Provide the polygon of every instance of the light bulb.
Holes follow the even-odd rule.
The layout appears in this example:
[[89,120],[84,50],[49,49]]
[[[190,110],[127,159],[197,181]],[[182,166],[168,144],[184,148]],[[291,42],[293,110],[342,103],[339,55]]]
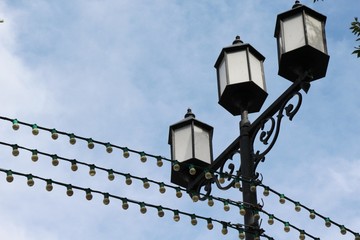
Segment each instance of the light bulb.
[[140,155],[140,161],[144,163],[147,161],[147,158],[144,152],[141,152]]
[[93,165],[90,166],[89,175],[91,176],[95,176],[96,173],[95,166]]
[[309,214],[310,219],[315,219],[316,216],[314,210],[311,210],[310,212],[310,216]]
[[122,202],[122,207],[125,211],[126,210],[129,208],[129,203],[128,205],[127,199],[123,199]]
[[53,189],[52,180],[47,180],[46,189],[48,191],[52,191]]
[[176,197],[181,198],[182,197],[182,193],[180,188],[176,188]]
[[196,170],[194,166],[192,165],[190,165],[189,170],[189,174],[191,175],[195,175],[196,174]]
[[214,229],[212,228],[214,227],[211,219],[208,219],[207,222],[207,228],[210,230]]
[[162,194],[166,192],[166,187],[165,189],[164,183],[160,183],[160,185],[159,190],[161,194],[162,192]]
[[76,144],[76,139],[74,134],[70,134],[69,136],[70,140],[69,138],[69,143],[72,145]]
[[296,203],[295,206],[295,210],[296,212],[300,212],[301,211],[301,207],[300,203]]
[[124,158],[128,158],[130,156],[128,148],[124,148],[123,151],[123,156]]
[[94,144],[93,140],[91,138],[87,140],[88,144],[88,148],[91,149],[93,149],[95,145]]
[[281,204],[284,204],[286,200],[285,201],[285,197],[283,193],[282,195],[281,193],[279,201]]
[[163,166],[163,162],[161,158],[159,158],[161,157],[157,158],[157,165],[158,167],[162,167]]
[[33,175],[32,177],[32,175],[28,175],[27,178],[27,185],[31,187],[34,185]]
[[214,202],[212,197],[210,195],[208,198],[208,204],[210,207],[214,205]]
[[176,210],[175,209],[173,218],[175,222],[178,222],[180,220],[180,216],[178,211]]
[[191,219],[191,223],[193,226],[197,225],[197,220],[194,214],[193,216],[192,214]]
[[164,216],[164,212],[162,208],[163,207],[158,207],[158,215],[159,217],[163,217]]
[[104,205],[108,205],[110,203],[109,194],[108,193],[104,193],[103,203]]
[[53,166],[57,166],[59,163],[59,161],[57,155],[53,155],[52,158],[52,164]]
[[31,160],[34,162],[38,161],[38,157],[37,150],[32,150],[32,153]]
[[258,211],[254,211],[254,215],[253,216],[256,221],[258,221],[260,219],[260,215]]
[[194,202],[198,202],[199,198],[199,196],[195,193],[193,193],[192,196],[192,201]]
[[179,165],[178,161],[176,161],[172,164],[174,165],[172,166],[174,171],[179,171],[180,169],[180,163]]
[[71,163],[71,170],[73,171],[77,171],[78,169],[78,168],[77,164],[75,160],[74,159]]
[[228,202],[226,200],[224,203],[224,211],[226,211],[226,212],[230,210],[230,207]]
[[110,143],[107,143],[106,146],[106,152],[108,153],[112,153],[113,149]]
[[245,234],[243,230],[240,230],[239,233],[239,239],[245,239]]
[[115,179],[115,176],[112,169],[111,168],[108,172],[108,178],[111,182],[112,181]]
[[127,177],[126,178],[125,182],[127,185],[131,185],[132,184],[132,180],[129,174],[125,176]]
[[289,232],[290,231],[290,227],[288,222],[285,222],[284,226],[284,230],[285,232]]
[[240,215],[245,216],[246,212],[246,211],[243,205],[240,205]]
[[37,125],[35,124],[33,124],[32,127],[32,134],[36,136],[37,135],[39,134],[39,130]]
[[73,193],[74,193],[71,185],[69,185],[67,186],[67,190],[66,193],[68,197],[69,195],[69,197],[73,195]]
[[305,238],[305,234],[303,230],[301,232],[300,230],[299,240],[304,240]]
[[86,199],[90,201],[91,199],[92,201],[92,197],[93,197],[90,189],[87,189],[86,192]]
[[221,231],[223,235],[225,235],[229,232],[228,231],[227,227],[224,223]]
[[206,171],[205,174],[205,178],[208,180],[212,179],[212,173],[210,171]]
[[268,223],[269,225],[273,225],[274,221],[274,216],[273,215],[269,215]]
[[264,188],[263,195],[265,196],[269,196],[270,193],[269,188],[265,187],[267,188]]
[[256,192],[256,185],[252,184],[251,183],[250,190],[252,192]]
[[340,233],[343,235],[344,235],[348,232],[347,231],[343,225],[342,225],[340,229]]
[[8,171],[7,172],[7,177],[6,178],[7,182],[11,183],[14,179],[13,174],[12,176],[12,171],[10,170]]
[[238,189],[242,188],[241,187],[241,184],[239,178],[236,178],[235,182],[234,183],[234,187]]
[[57,129],[53,129],[51,132],[51,136],[53,140],[59,139],[58,138],[58,134],[56,130]]
[[220,174],[219,183],[224,184],[225,181],[224,174]]
[[12,154],[14,156],[18,156],[19,154],[18,146],[17,145],[13,145]]
[[150,185],[149,181],[145,178],[143,181],[143,186],[146,190],[147,189],[151,186]]
[[360,240],[360,235],[357,233],[355,236],[355,240]]
[[146,207],[144,203],[141,203],[140,206],[140,212],[143,214],[145,214],[147,211]]
[[326,227],[330,227],[331,226],[331,222],[329,218],[326,218],[325,221],[325,225]]
[[12,130],[18,130],[20,126],[19,127],[18,121],[19,120],[15,119],[11,122],[13,122],[12,128],[14,129]]

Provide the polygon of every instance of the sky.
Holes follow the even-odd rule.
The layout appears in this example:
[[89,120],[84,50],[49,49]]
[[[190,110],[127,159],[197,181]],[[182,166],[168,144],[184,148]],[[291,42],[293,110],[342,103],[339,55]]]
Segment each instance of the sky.
[[[143,0],[101,1],[97,0],[53,1],[34,0],[30,1],[6,0],[0,2],[0,44],[0,116],[97,140],[170,159],[168,140],[169,126],[183,119],[187,109],[191,108],[198,119],[214,127],[213,149],[215,158],[239,135],[239,117],[233,116],[219,105],[214,64],[222,48],[231,44],[237,34],[244,42],[249,43],[265,56],[264,68],[268,97],[261,111],[270,105],[291,83],[277,75],[278,67],[276,40],[274,34],[276,15],[290,9],[295,2],[291,0],[261,1],[257,0],[200,1],[157,0],[149,1]],[[360,14],[360,2],[356,0],[341,1],[327,0],[315,3],[311,0],[303,0],[302,3],[327,16],[326,28],[327,42],[330,59],[326,77],[313,82],[309,94],[303,94],[303,104],[293,121],[283,120],[280,135],[274,147],[257,169],[262,175],[264,184],[355,232],[360,232],[360,189],[359,110],[360,105],[358,75],[359,60],[351,53],[356,45],[355,38],[349,29],[351,21]],[[163,218],[158,218],[156,209],[148,208],[146,214],[140,213],[138,205],[132,204],[126,211],[121,208],[121,201],[114,199],[106,207],[102,202],[102,196],[94,193],[91,201],[85,200],[85,191],[75,190],[73,197],[67,197],[65,187],[54,185],[53,191],[47,192],[43,181],[36,179],[34,187],[27,186],[25,177],[15,175],[12,183],[6,182],[6,173],[0,172],[0,235],[2,239],[26,240],[39,239],[132,239],[237,239],[238,232],[230,229],[227,235],[222,234],[220,225],[214,223],[214,230],[208,231],[205,221],[198,219],[197,226],[192,226],[188,216],[181,216],[180,222],[173,222],[172,212],[166,212]],[[162,195],[155,184],[144,190],[142,182],[133,179],[133,185],[127,186],[123,177],[119,176],[113,181],[109,181],[105,172],[98,170],[95,176],[89,176],[87,166],[80,166],[77,172],[70,171],[70,163],[62,161],[55,167],[48,156],[40,156],[36,163],[31,161],[29,152],[21,149],[18,157],[13,157],[11,147],[0,144],[0,168],[37,176],[65,183],[110,193],[114,195],[233,223],[243,223],[243,218],[234,206],[226,213],[220,201],[210,208],[206,202],[194,202],[184,192],[182,198],[176,198],[174,189],[169,188]],[[23,125],[17,131],[13,131],[11,122],[0,120],[0,142],[13,144],[110,169],[170,184],[170,163],[165,162],[163,167],[156,167],[156,159],[148,157],[146,164],[141,162],[138,154],[130,154],[130,158],[123,158],[121,150],[115,148],[110,155],[101,144],[92,150],[88,149],[85,141],[78,140],[75,145],[71,145],[67,136],[61,135],[54,141],[48,131],[40,131],[39,135],[33,137],[30,127]],[[321,239],[355,239],[352,234],[341,235],[338,226],[327,228],[319,217],[311,220],[307,211],[296,212],[292,203],[279,204],[279,197],[272,193],[267,197],[262,196],[262,188],[258,186],[258,199],[266,211]],[[266,215],[262,214],[261,228],[274,239],[297,239],[299,234],[294,228],[286,234],[280,221],[269,227]],[[214,189],[212,195],[242,201],[242,193],[234,189],[225,191]],[[250,114],[250,121],[254,121],[259,113]]]

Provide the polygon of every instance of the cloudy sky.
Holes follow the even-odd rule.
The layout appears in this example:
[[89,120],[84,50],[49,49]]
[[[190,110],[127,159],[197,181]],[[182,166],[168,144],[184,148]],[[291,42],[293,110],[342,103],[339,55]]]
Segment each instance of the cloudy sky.
[[[0,2],[0,43],[0,86],[1,116],[81,136],[169,158],[168,127],[183,118],[187,108],[191,107],[197,118],[214,127],[214,155],[216,156],[238,136],[238,117],[233,116],[217,104],[217,90],[214,63],[223,47],[230,45],[236,35],[252,45],[266,57],[264,66],[269,96],[263,108],[267,108],[291,83],[278,76],[277,54],[274,27],[277,14],[289,10],[295,1],[288,0],[264,1],[257,0],[201,1],[157,0],[84,1],[5,0]],[[326,77],[315,82],[304,99],[301,109],[292,122],[284,120],[279,139],[258,170],[263,176],[263,183],[355,232],[360,232],[360,176],[360,152],[358,147],[360,132],[358,59],[352,53],[356,42],[349,29],[350,23],[355,16],[359,16],[360,2],[356,0],[341,1],[327,0],[313,4],[311,0],[302,0],[303,3],[327,16],[326,32],[330,61]],[[54,185],[53,192],[47,192],[43,181],[35,179],[34,187],[28,187],[24,177],[15,175],[12,183],[5,182],[6,174],[0,171],[0,235],[2,239],[28,240],[37,239],[204,239],[237,239],[237,232],[231,229],[227,235],[221,235],[221,225],[215,224],[213,231],[206,230],[206,222],[199,219],[197,226],[191,226],[189,217],[183,215],[179,223],[173,221],[171,212],[165,212],[164,218],[159,218],[155,209],[148,208],[147,214],[141,214],[138,205],[131,204],[127,211],[121,209],[121,201],[113,199],[107,207],[102,202],[102,196],[96,193],[90,202],[86,200],[84,191],[74,190],[74,196],[68,198],[65,187]],[[77,172],[70,171],[70,163],[61,161],[57,167],[52,166],[50,157],[41,156],[36,164],[30,160],[31,153],[21,149],[18,158],[11,155],[11,147],[0,144],[0,168],[52,179],[61,182],[110,193],[114,195],[233,223],[244,223],[235,206],[225,213],[219,201],[211,208],[204,202],[193,203],[186,193],[181,199],[175,198],[175,190],[170,188],[162,195],[155,184],[144,190],[141,181],[134,180],[129,187],[120,175],[110,183],[105,172],[97,171],[96,176],[90,176],[88,167],[80,166]],[[166,183],[170,182],[170,164],[166,162],[160,169],[152,157],[143,164],[136,153],[125,159],[118,148],[108,155],[104,146],[98,145],[92,150],[88,150],[86,142],[80,140],[72,147],[67,136],[60,136],[55,142],[48,131],[40,131],[39,136],[33,136],[30,127],[23,125],[15,132],[10,121],[0,120],[0,142],[18,145],[67,158]],[[259,202],[264,201],[264,210],[322,239],[355,239],[352,234],[341,235],[338,227],[325,228],[323,219],[310,220],[308,211],[295,212],[293,203],[280,204],[276,195],[263,196],[259,187]],[[294,228],[288,233],[284,232],[282,223],[278,222],[271,226],[267,225],[267,216],[263,215],[262,227],[266,234],[276,239],[296,239],[299,234]],[[241,191],[213,191],[216,196],[242,201]],[[258,114],[253,114],[249,120],[254,120]]]

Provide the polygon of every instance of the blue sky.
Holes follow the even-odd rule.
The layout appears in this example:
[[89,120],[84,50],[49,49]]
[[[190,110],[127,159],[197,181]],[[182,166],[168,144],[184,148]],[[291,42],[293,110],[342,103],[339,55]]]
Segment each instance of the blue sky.
[[[168,127],[183,118],[187,108],[192,108],[198,119],[214,126],[214,155],[216,156],[238,136],[238,117],[234,117],[218,104],[214,63],[223,47],[230,45],[236,35],[252,45],[267,58],[264,64],[268,95],[263,110],[291,84],[277,75],[277,52],[274,34],[276,15],[290,9],[294,2],[288,0],[266,1],[255,0],[203,1],[132,0],[112,1],[39,1],[4,1],[0,2],[0,19],[5,20],[0,25],[0,99],[2,103],[0,115],[82,136],[169,158]],[[263,183],[356,232],[360,232],[359,190],[360,186],[359,143],[360,129],[358,68],[360,60],[351,54],[355,45],[355,38],[348,29],[354,17],[359,16],[360,2],[356,0],[341,1],[327,0],[314,4],[308,0],[303,3],[327,16],[326,32],[330,61],[326,77],[314,82],[293,122],[284,120],[279,140],[258,169],[264,176]],[[25,178],[16,175],[13,183],[6,183],[5,174],[0,173],[0,237],[10,239],[123,239],[215,239],[237,239],[237,233],[231,229],[224,237],[218,224],[210,232],[202,220],[195,227],[190,224],[190,218],[183,216],[180,222],[173,222],[171,212],[166,212],[164,218],[159,218],[153,208],[141,215],[138,206],[132,204],[127,212],[121,209],[121,203],[114,200],[107,206],[103,206],[101,196],[95,195],[92,201],[86,201],[84,192],[75,191],[73,198],[66,196],[64,188],[56,185],[51,193],[45,190],[45,184],[37,179],[33,187],[27,187]],[[235,208],[225,213],[219,201],[212,209],[204,202],[193,203],[185,194],[181,199],[176,198],[172,188],[161,195],[155,185],[143,190],[141,181],[128,186],[120,176],[113,182],[108,181],[105,174],[100,172],[91,178],[86,167],[79,167],[78,172],[72,172],[68,163],[61,162],[57,167],[51,166],[51,160],[43,156],[37,163],[31,162],[29,152],[21,151],[18,157],[12,156],[10,147],[0,145],[0,167],[107,192],[120,196],[227,221],[243,223],[242,217]],[[142,164],[136,154],[125,160],[118,149],[109,155],[101,145],[90,151],[83,141],[71,146],[66,135],[54,141],[48,132],[42,131],[35,138],[28,127],[22,125],[18,131],[13,131],[9,122],[0,120],[0,141],[20,145],[65,157],[168,183],[170,178],[170,165],[166,162],[162,168],[157,167],[153,158]],[[259,201],[263,198],[265,210],[322,239],[354,239],[353,234],[341,235],[338,227],[326,228],[322,219],[310,220],[306,211],[295,212],[291,203],[279,204],[277,196],[263,197],[259,188]],[[297,231],[284,232],[282,224],[278,222],[271,226],[267,225],[267,217],[263,215],[262,227],[268,235],[278,239],[298,238]],[[241,193],[235,190],[223,191],[217,190],[214,195],[241,201]],[[258,114],[252,114],[250,120],[254,120]]]

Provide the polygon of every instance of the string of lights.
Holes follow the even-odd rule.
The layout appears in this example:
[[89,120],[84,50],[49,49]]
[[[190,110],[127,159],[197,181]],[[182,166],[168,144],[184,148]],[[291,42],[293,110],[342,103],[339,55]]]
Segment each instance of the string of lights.
[[[301,209],[306,209],[309,213],[309,218],[313,220],[317,217],[318,217],[324,220],[324,223],[326,227],[330,227],[333,225],[339,227],[341,235],[345,235],[348,231],[349,232],[354,235],[355,240],[360,240],[360,234],[355,232],[341,224],[338,223],[332,220],[328,217],[326,217],[314,210],[302,204],[298,201],[296,201],[288,197],[284,194],[282,194],[271,188],[261,183],[257,186],[260,186],[264,188],[263,195],[265,196],[269,196],[270,192],[278,196],[279,197],[279,201],[281,204],[285,204],[286,200],[294,204],[295,211],[300,213]],[[269,216],[268,222],[270,225],[273,221],[273,219],[275,219],[283,223],[284,223],[285,226],[287,222],[277,218],[272,214],[267,213],[267,212],[262,209],[260,211]]]
[[[185,216],[190,217],[190,221],[192,225],[197,225],[198,221],[196,220],[198,219],[206,221],[208,230],[212,230],[214,226],[213,223],[221,224],[222,229],[221,231],[225,236],[228,232],[228,227],[238,231],[240,239],[245,239],[245,234],[247,231],[251,231],[252,227],[237,223],[236,224],[195,214],[168,207],[131,199],[111,194],[111,193],[99,191],[94,189],[77,186],[78,185],[69,184],[45,178],[31,174],[26,174],[19,172],[14,171],[7,169],[0,168],[0,172],[6,173],[6,181],[10,183],[14,181],[14,175],[22,176],[27,178],[27,185],[30,187],[34,186],[35,182],[34,179],[40,180],[46,183],[46,191],[53,191],[53,185],[57,185],[62,186],[66,188],[66,194],[71,197],[74,193],[74,190],[77,190],[85,192],[85,198],[90,201],[93,197],[93,193],[98,194],[103,196],[103,204],[108,205],[112,199],[120,200],[122,203],[122,208],[126,211],[129,207],[129,203],[140,206],[140,211],[143,215],[147,212],[147,208],[152,208],[156,210],[159,217],[163,217],[165,215],[165,211],[173,213],[173,218],[175,222],[180,221],[181,216]],[[274,239],[264,234],[259,235],[261,236],[254,236],[258,239],[261,239],[258,237],[264,237],[267,239],[272,240]]]

